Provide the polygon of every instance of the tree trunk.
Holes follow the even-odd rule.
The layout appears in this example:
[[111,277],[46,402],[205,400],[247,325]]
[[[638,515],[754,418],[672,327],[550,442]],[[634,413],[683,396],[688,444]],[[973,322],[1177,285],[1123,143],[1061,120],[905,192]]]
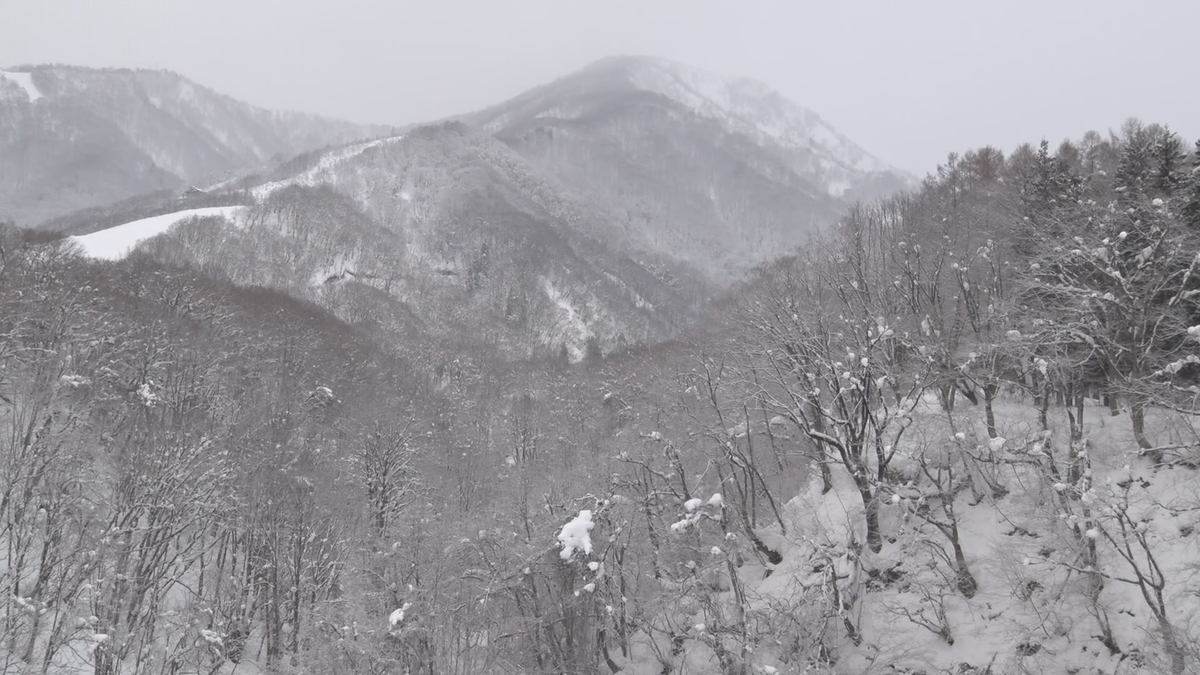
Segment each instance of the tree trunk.
[[957,389],[953,382],[940,384],[939,387],[939,397],[943,411],[948,412],[953,412],[954,408],[955,400]]
[[874,553],[879,553],[882,548],[882,538],[879,520],[879,506],[870,485],[865,476],[856,475],[855,479],[865,510],[867,531],[866,536],[868,548]]
[[984,388],[984,397],[986,421],[989,438],[994,439],[998,437],[998,433],[993,406],[997,391],[997,386],[993,383],[987,383]]
[[281,600],[279,596],[279,587],[278,562],[277,559],[268,572],[267,602],[265,620],[266,657],[268,669],[272,669],[278,664],[281,653]]
[[1110,416],[1115,417],[1120,415],[1119,399],[1116,393],[1110,392],[1104,395],[1104,404],[1108,407]]
[[828,462],[823,459],[819,459],[817,462],[821,474],[822,482],[822,495],[829,493],[833,488],[832,477],[832,473],[830,468]]
[[110,644],[104,643],[100,643],[93,652],[94,664],[94,675],[114,675],[117,671],[117,663],[110,652]]
[[[1130,416],[1133,434],[1138,447],[1143,450],[1150,450],[1152,447],[1145,433],[1145,411],[1146,405],[1145,401],[1139,398],[1133,398],[1130,402]],[[1161,451],[1148,453],[1148,455],[1155,464],[1160,464],[1163,460],[1163,456]]]
[[977,582],[969,570],[961,544],[956,520],[951,524],[952,532],[952,544],[956,566],[957,587],[964,597],[969,599],[974,597],[978,588]]
[[1159,626],[1162,637],[1164,649],[1170,659],[1172,675],[1183,675],[1186,671],[1186,656],[1184,647],[1180,642],[1175,630],[1171,623],[1164,617],[1159,617]]
[[1042,388],[1041,393],[1035,396],[1035,402],[1037,406],[1039,414],[1039,423],[1042,431],[1049,431],[1049,416],[1048,416],[1050,400],[1050,393],[1047,386]]

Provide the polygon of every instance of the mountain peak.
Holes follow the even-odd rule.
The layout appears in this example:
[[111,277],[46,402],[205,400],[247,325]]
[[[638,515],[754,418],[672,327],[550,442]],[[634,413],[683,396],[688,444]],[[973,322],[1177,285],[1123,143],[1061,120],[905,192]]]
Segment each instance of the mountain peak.
[[833,197],[843,197],[856,182],[854,176],[886,173],[907,178],[903,173],[866,151],[837,130],[814,111],[795,102],[763,82],[749,77],[721,75],[657,56],[622,55],[603,58],[573,73],[474,116],[474,121],[493,133],[521,118],[572,118],[588,106],[579,104],[582,98],[613,97],[636,92],[658,96],[698,117],[718,122],[727,132],[751,139],[754,143],[817,158],[820,169],[831,177],[823,186]]
[[462,119],[508,144],[536,166],[582,194],[590,195],[609,209],[611,219],[624,234],[649,249],[695,266],[718,283],[737,277],[744,270],[802,242],[812,231],[831,221],[849,201],[879,197],[911,183],[909,178],[849,140],[818,115],[756,79],[718,75],[659,57],[617,56],[599,60],[573,73]]
[[728,89],[756,90],[763,95],[778,94],[767,85],[752,78],[709,71],[663,57],[648,55],[616,55],[600,59],[577,71],[576,75],[584,73],[605,71],[624,73],[634,84],[645,85],[638,79],[650,76],[669,77],[698,86],[719,89]]
[[[789,148],[803,150],[818,146],[828,152],[833,160],[844,167],[862,172],[896,172],[894,168],[863,150],[821,118],[818,113],[793,101],[761,81],[747,77],[722,75],[658,57],[616,57],[613,64],[625,69],[633,85],[642,90],[660,94],[686,107],[700,116],[724,122],[732,131],[745,134],[761,142],[774,142]],[[846,188],[834,184],[830,192],[839,197]],[[605,60],[594,65],[603,67]]]

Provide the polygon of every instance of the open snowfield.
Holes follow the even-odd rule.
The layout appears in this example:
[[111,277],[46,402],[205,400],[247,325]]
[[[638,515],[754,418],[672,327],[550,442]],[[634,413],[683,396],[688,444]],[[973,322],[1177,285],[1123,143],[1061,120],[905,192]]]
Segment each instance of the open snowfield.
[[33,83],[31,73],[4,71],[0,71],[0,79],[6,79],[15,83],[23,89],[28,97],[31,103],[43,98],[42,94]]
[[221,217],[232,219],[246,207],[242,206],[224,206],[192,209],[146,218],[116,226],[86,235],[70,237],[70,240],[79,246],[87,257],[106,260],[118,260],[126,255],[141,242],[166,232],[175,224],[192,218]]

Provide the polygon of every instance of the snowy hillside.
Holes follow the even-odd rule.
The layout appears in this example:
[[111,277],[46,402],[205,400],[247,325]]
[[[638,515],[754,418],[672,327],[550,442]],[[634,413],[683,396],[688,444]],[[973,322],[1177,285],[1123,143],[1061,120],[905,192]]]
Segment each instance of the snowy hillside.
[[571,362],[668,337],[693,315],[693,294],[702,293],[702,283],[682,288],[665,262],[612,236],[612,224],[569,195],[499,141],[459,124],[415,128],[407,134],[306,154],[259,177],[254,175],[219,188],[248,192],[257,202],[241,215],[242,226],[170,237],[150,247],[165,259],[217,270],[240,283],[274,287],[323,304],[339,316],[359,316],[385,331],[411,337],[416,330],[441,354],[436,360],[452,358],[452,346],[482,338],[501,358],[550,356]]
[[[902,471],[912,479],[885,491],[882,521],[891,534],[879,554],[860,548],[866,534],[849,523],[862,523],[862,505],[848,476],[836,476],[834,490],[822,495],[819,479],[786,506],[789,534],[771,538],[787,560],[769,578],[751,582],[763,611],[774,605],[812,601],[812,592],[831,581],[819,568],[826,559],[836,567],[840,591],[850,604],[845,615],[861,638],[843,635],[837,672],[870,672],[886,663],[894,672],[1023,673],[1027,672],[1128,673],[1168,672],[1155,608],[1161,601],[1173,626],[1193,626],[1200,617],[1200,570],[1195,563],[1200,555],[1200,483],[1196,467],[1185,463],[1154,466],[1137,449],[1127,418],[1112,418],[1107,407],[1087,407],[1084,467],[1074,480],[1054,473],[1072,442],[1057,422],[1049,433],[1039,432],[1034,408],[1013,401],[997,409],[1003,435],[990,439],[978,409],[948,416],[932,406],[921,414],[925,419],[915,430],[929,445],[909,449]],[[978,587],[966,595],[958,586],[953,551],[936,522],[957,523],[966,555],[961,568],[969,569]],[[922,464],[944,478],[959,470],[949,502],[933,479],[923,474]],[[1164,432],[1155,440],[1171,446],[1195,431],[1166,431],[1171,415],[1155,417]],[[956,438],[948,422],[953,419],[970,431]],[[780,672],[802,672],[796,666],[774,661]],[[1098,555],[1089,563],[1088,547],[1095,545]]]
[[[675,520],[657,555],[677,562],[649,585],[662,591],[661,604],[620,607],[621,592],[608,577],[624,572],[613,557],[623,530],[637,526],[638,493],[619,490],[599,503],[602,515],[581,534],[577,521],[566,522],[559,536],[566,567],[583,571],[576,587],[596,597],[581,603],[638,617],[645,625],[623,655],[609,654],[612,663],[631,675],[654,675],[661,672],[860,675],[865,673],[990,675],[1032,673],[1146,674],[1198,672],[1178,669],[1178,663],[1200,664],[1200,564],[1200,471],[1194,448],[1171,455],[1172,461],[1157,465],[1138,450],[1127,417],[1112,417],[1108,407],[1086,406],[1083,441],[1071,441],[1065,408],[1052,409],[1050,429],[1043,431],[1029,399],[1011,399],[995,407],[1000,436],[991,437],[978,406],[946,414],[932,395],[914,410],[913,423],[885,481],[879,481],[879,526],[885,536],[878,553],[868,545],[867,516],[857,485],[834,459],[828,491],[815,470],[807,481],[780,485],[779,523],[759,529],[764,549],[779,554],[774,563],[754,549],[725,491],[738,488],[702,474],[689,477],[692,499],[674,504]],[[1174,413],[1159,410],[1153,416],[1158,447],[1185,447],[1200,429],[1181,427]],[[765,425],[750,425],[751,442],[772,444]],[[733,442],[745,449],[746,425],[727,430]],[[597,548],[577,556],[580,538]],[[776,435],[786,433],[786,421],[772,421]],[[661,434],[646,434],[653,447],[664,443]]]
[[70,241],[79,246],[84,255],[91,258],[107,260],[116,260],[123,257],[139,244],[146,240],[164,233],[176,224],[194,218],[220,217],[232,220],[246,207],[240,206],[227,206],[192,209],[146,218],[109,228],[85,235],[68,237]]

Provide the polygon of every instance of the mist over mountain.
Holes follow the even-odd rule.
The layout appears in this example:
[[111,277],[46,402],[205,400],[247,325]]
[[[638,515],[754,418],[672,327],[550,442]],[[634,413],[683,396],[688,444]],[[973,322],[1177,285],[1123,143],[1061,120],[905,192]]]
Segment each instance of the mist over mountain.
[[[456,344],[466,334],[511,358],[562,353],[568,361],[672,338],[696,317],[706,298],[753,266],[799,244],[829,222],[853,199],[895,189],[909,180],[835,131],[816,115],[752,80],[722,78],[668,62],[641,57],[604,60],[568,77],[457,122],[421,127],[403,135],[311,152],[263,171],[212,186],[213,194],[243,192],[255,202],[234,227],[250,240],[213,229],[209,243],[190,247],[207,267],[226,265],[234,281],[275,286],[309,299],[321,295],[329,308],[340,311],[339,288],[371,287],[415,317],[434,345]],[[172,260],[185,262],[187,252],[175,251]]]
[[591,195],[626,237],[702,269],[711,278],[726,283],[754,265],[793,247],[833,219],[850,201],[880,197],[912,184],[913,179],[868,153],[812,112],[753,79],[718,76],[659,58],[614,57],[462,119],[494,134],[535,165],[581,194]]
[[[722,78],[658,59],[619,58],[604,60],[566,78],[456,122],[417,128],[403,135],[311,151],[243,176],[208,184],[184,206],[248,205],[229,230],[191,228],[188,243],[153,247],[173,262],[199,264],[240,283],[267,285],[322,302],[340,316],[348,316],[347,292],[355,294],[358,317],[402,316],[416,321],[384,321],[400,334],[422,333],[431,348],[482,342],[509,359],[561,353],[568,362],[672,338],[695,320],[708,297],[755,265],[797,245],[832,220],[852,199],[894,189],[909,180],[835,131],[816,115],[752,80]],[[174,199],[149,198],[60,218],[53,225],[79,234],[97,219],[110,223],[179,210]],[[370,312],[360,304],[369,296],[384,304]],[[185,101],[159,107],[193,110]],[[178,95],[192,97],[190,84]]]
[[385,128],[343,122],[302,113],[268,111],[234,100],[169,71],[89,68],[55,65],[14,67],[0,73],[0,216],[30,226],[48,218],[158,190],[175,190],[247,171],[306,150],[377,135]]

